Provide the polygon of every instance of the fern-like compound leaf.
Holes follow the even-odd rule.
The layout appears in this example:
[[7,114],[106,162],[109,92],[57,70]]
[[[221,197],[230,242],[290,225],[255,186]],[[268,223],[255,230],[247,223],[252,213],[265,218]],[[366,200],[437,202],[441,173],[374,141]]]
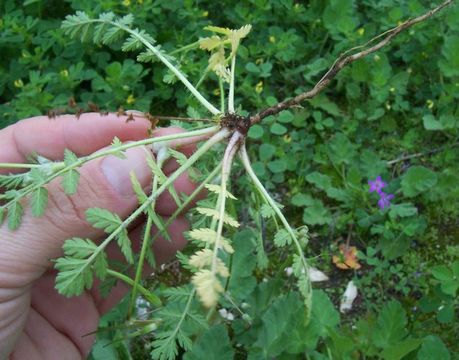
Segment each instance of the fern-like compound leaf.
[[219,280],[216,276],[211,270],[205,269],[201,269],[192,276],[192,282],[196,289],[198,295],[202,302],[207,308],[211,308],[217,304],[220,294],[223,293],[224,289]]
[[86,217],[87,221],[91,223],[95,227],[103,230],[108,233],[110,233],[117,229],[122,223],[122,221],[118,215],[113,213],[108,210],[99,208],[91,208],[86,211]]
[[13,189],[22,187],[25,180],[26,180],[27,174],[28,173],[24,173],[22,174],[18,174],[0,175],[0,187],[6,189]]
[[[199,228],[188,232],[188,235],[191,239],[203,242],[204,243],[214,244],[216,240],[217,236],[217,232],[209,228]],[[234,253],[234,249],[231,245],[229,240],[221,236],[220,241],[220,245],[226,252],[230,254]]]
[[277,247],[281,247],[286,245],[290,245],[292,242],[292,238],[288,231],[285,229],[279,229],[274,236],[274,243]]
[[129,263],[133,263],[134,259],[130,240],[126,229],[124,228],[120,229],[123,225],[121,218],[116,214],[113,213],[108,210],[99,208],[91,208],[86,211],[86,218],[88,222],[92,224],[96,228],[102,229],[108,234],[118,230],[117,236],[116,234],[117,243],[126,259]]
[[[214,184],[206,184],[205,187],[210,191],[214,193],[220,195],[218,194],[222,193],[222,189],[220,185]],[[227,190],[226,190],[225,194],[226,198],[230,198],[234,200],[237,200],[237,198]]]
[[[203,208],[201,207],[196,209],[198,212],[206,216],[212,217],[216,220],[218,220],[220,216],[218,210],[211,208]],[[239,225],[238,221],[233,218],[233,217],[226,213],[225,212],[223,220],[226,224],[236,228],[240,226]]]
[[55,267],[58,271],[56,279],[56,288],[60,294],[67,296],[78,296],[86,289],[90,289],[93,284],[93,270],[99,279],[105,278],[108,265],[105,253],[101,252],[92,258],[92,256],[97,250],[97,245],[88,239],[72,238],[64,242],[63,251],[64,249],[64,257],[59,258],[56,262]]

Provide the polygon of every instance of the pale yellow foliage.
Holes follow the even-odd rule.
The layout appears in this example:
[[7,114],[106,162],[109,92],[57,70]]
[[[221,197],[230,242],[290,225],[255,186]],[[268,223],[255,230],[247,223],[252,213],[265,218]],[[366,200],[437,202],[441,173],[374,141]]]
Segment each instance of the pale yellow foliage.
[[[201,214],[211,217],[217,220],[220,218],[219,213],[217,210],[209,208],[197,208],[196,210]],[[233,227],[239,227],[239,223],[227,213],[225,213],[223,219],[224,223]]]
[[221,47],[218,51],[212,54],[209,59],[209,68],[215,72],[215,73],[229,83],[230,79],[230,71],[226,66],[226,62],[225,55],[223,47]]
[[[200,250],[190,257],[189,264],[200,269],[212,265],[213,255],[213,251],[209,249]],[[229,277],[229,271],[225,264],[222,260],[217,257],[216,260],[216,266],[215,271],[223,277]]]
[[206,307],[210,308],[216,305],[219,297],[219,294],[223,292],[224,290],[217,277],[209,270],[201,270],[195,274],[192,278],[192,282],[196,288],[197,293],[200,298],[202,302]]
[[212,261],[213,252],[209,249],[204,249],[197,252],[193,255],[191,256],[189,260],[189,264],[200,269],[206,266],[207,266],[211,265]]
[[[209,68],[215,72],[219,77],[228,82],[230,81],[231,74],[228,68],[228,64],[230,59],[235,56],[236,52],[241,40],[246,37],[251,30],[252,26],[247,24],[239,29],[234,30],[215,26],[208,26],[203,29],[205,29],[224,36],[223,37],[216,35],[209,37],[200,39],[199,44],[201,49],[213,52],[209,59]],[[231,56],[226,59],[225,52],[225,44],[231,43]]]
[[[192,239],[200,241],[211,244],[215,243],[217,236],[217,232],[209,228],[199,228],[201,229],[196,229],[189,232],[188,234]],[[234,249],[230,244],[229,240],[221,236],[220,241],[220,247],[228,253],[230,254],[234,253]]]
[[204,30],[208,30],[215,33],[218,33],[229,36],[232,31],[232,30],[228,28],[224,28],[215,26],[206,26],[204,29]]
[[215,35],[214,36],[206,38],[201,38],[199,41],[200,47],[202,50],[206,50],[210,51],[222,45],[223,43],[223,41],[219,36]]
[[241,40],[242,39],[246,37],[251,30],[252,26],[250,25],[246,25],[237,30],[232,30],[229,36],[230,42],[231,40],[232,50],[233,55],[236,51],[238,47]]
[[[222,188],[220,185],[214,184],[206,184],[205,187],[210,191],[217,194],[221,194],[222,192]],[[236,200],[238,199],[232,194],[228,191],[226,189],[226,195],[225,193],[226,198],[230,198]]]

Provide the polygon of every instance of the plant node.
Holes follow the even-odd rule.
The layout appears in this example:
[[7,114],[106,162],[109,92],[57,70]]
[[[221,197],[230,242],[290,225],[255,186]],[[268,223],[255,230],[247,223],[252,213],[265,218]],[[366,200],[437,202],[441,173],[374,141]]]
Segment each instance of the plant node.
[[221,125],[231,131],[235,131],[236,130],[242,134],[245,137],[251,125],[250,116],[246,116],[246,117],[239,115],[235,113],[226,113],[224,117],[221,120]]

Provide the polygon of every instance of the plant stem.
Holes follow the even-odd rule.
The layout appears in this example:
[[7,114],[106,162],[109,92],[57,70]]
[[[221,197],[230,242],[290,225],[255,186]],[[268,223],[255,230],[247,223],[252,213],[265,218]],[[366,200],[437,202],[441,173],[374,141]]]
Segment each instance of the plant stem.
[[18,196],[6,204],[0,206],[0,209],[6,208],[12,203],[28,195],[40,187],[45,185],[54,179],[62,175],[66,172],[75,169],[92,160],[109,155],[135,147],[140,146],[149,145],[160,142],[165,142],[183,138],[187,138],[215,133],[219,128],[218,126],[214,126],[194,131],[176,134],[167,135],[162,137],[150,138],[134,142],[126,143],[118,147],[112,147],[105,150],[94,153],[90,155],[79,158],[76,162],[59,170],[40,182],[32,184],[22,190]]
[[408,155],[402,156],[393,160],[388,161],[386,162],[387,166],[390,166],[402,161],[409,160],[414,158],[421,157],[427,155],[434,154],[441,151],[446,149],[449,148],[455,147],[459,145],[459,141],[449,145],[445,145],[438,148],[433,149],[423,152],[416,153]]
[[[313,98],[321,92],[337,75],[343,68],[353,62],[379,50],[386,45],[390,43],[393,38],[412,26],[428,19],[447,6],[451,4],[454,0],[446,0],[441,4],[426,13],[415,18],[410,19],[393,28],[386,31],[371,39],[365,44],[348,50],[343,53],[337,58],[329,69],[325,74],[314,86],[311,90],[300,94],[290,99],[286,100],[259,112],[250,119],[252,125],[259,122],[264,118],[268,116],[277,114],[284,110],[298,105],[305,100]],[[351,52],[358,49],[365,48],[381,38],[383,39],[374,45],[355,54],[347,55]]]
[[[172,116],[154,115],[150,114],[151,117],[155,119],[162,120],[175,120],[180,121],[195,122],[199,121],[206,122],[212,122],[213,120],[209,118],[193,118],[176,116]],[[146,118],[145,113],[135,110],[127,110],[125,111],[127,114],[131,113],[136,116]]]
[[90,266],[97,257],[117,235],[150,206],[153,201],[158,198],[160,194],[164,192],[177,178],[189,168],[205,153],[214,145],[228,136],[229,131],[226,129],[222,129],[207,141],[179,168],[161,185],[155,193],[151,194],[145,202],[141,205],[128,217],[108,236],[86,260],[84,265],[79,268],[73,275],[73,280],[68,280],[69,285],[82,274],[88,266]]
[[199,40],[197,41],[179,48],[174,50],[169,53],[169,55],[173,55],[178,53],[195,49],[199,47],[200,42]]
[[41,164],[31,164],[13,163],[0,163],[0,168],[22,169],[25,169],[38,168],[42,166]]
[[[137,32],[133,30],[128,27],[124,26],[112,21],[108,22],[114,26],[118,27],[122,29],[138,39],[165,65],[169,68],[202,105],[210,111],[214,115],[220,114],[220,111],[204,98],[201,94],[188,80],[183,73],[176,68],[159,50]],[[95,21],[103,22],[99,20]]]
[[198,81],[196,85],[195,84],[196,90],[200,86],[207,76],[210,69],[208,68],[210,67],[207,67],[200,79]]
[[307,263],[300,243],[295,233],[280,209],[259,180],[253,170],[251,166],[249,158],[244,144],[240,149],[240,154],[242,162],[249,176],[257,189],[265,200],[271,207],[275,212],[290,235],[295,245],[298,254],[300,258],[305,275],[307,283],[307,292],[305,295],[305,302],[308,310],[310,313],[312,301],[312,292],[311,285],[309,277],[309,267]]
[[216,237],[213,251],[211,269],[212,274],[215,274],[217,271],[217,267],[218,251],[220,247],[220,243],[222,235],[225,213],[226,196],[227,190],[226,190],[232,163],[235,154],[239,146],[239,142],[242,138],[242,134],[235,130],[226,148],[223,160],[221,180],[221,190],[219,204],[219,218]]
[[[220,163],[201,183],[195,190],[183,203],[169,218],[166,222],[164,226],[165,230],[176,218],[193,200],[204,188],[206,184],[208,184],[217,174],[221,170],[222,163]],[[159,231],[151,238],[153,243],[164,231]]]
[[170,338],[175,338],[176,335],[179,330],[181,325],[185,319],[187,315],[189,310],[196,291],[194,288],[190,294],[184,309],[180,318],[172,333],[169,337]]
[[225,95],[224,90],[223,81],[219,76],[219,82],[220,96],[220,100],[221,104],[220,107],[221,113],[225,114]]
[[231,60],[231,77],[229,90],[228,101],[228,110],[231,114],[235,112],[234,107],[234,97],[235,77],[235,73],[234,75],[235,69],[236,55],[234,54]]
[[134,281],[132,279],[125,275],[116,271],[111,269],[107,269],[107,274],[120,280],[138,290],[145,298],[147,300],[152,304],[156,306],[161,306],[162,304],[160,299],[155,295],[145,288],[139,284],[136,285]]
[[[145,230],[140,253],[137,266],[136,271],[134,282],[135,285],[132,290],[130,304],[128,314],[129,318],[132,314],[135,303],[135,300],[137,295],[136,286],[140,284],[142,273],[143,268],[147,250],[151,244],[152,237],[151,235],[151,231],[153,223],[153,219],[152,215],[148,214],[146,223]],[[156,193],[158,186],[158,176],[154,176],[151,194]],[[164,162],[165,158],[157,161],[158,166],[160,170]],[[156,199],[154,199],[150,206],[153,212],[156,203]]]
[[[140,281],[147,249],[150,244],[149,238],[151,237],[151,231],[153,220],[151,216],[148,216],[147,219],[144,236],[142,242],[141,251],[139,257],[135,275],[133,287],[131,295],[130,304],[128,312],[128,318],[131,317],[135,303],[135,300],[137,296],[137,287],[140,286]],[[155,186],[153,189],[156,190]],[[157,178],[155,176],[155,181]],[[156,183],[157,186],[157,180]]]

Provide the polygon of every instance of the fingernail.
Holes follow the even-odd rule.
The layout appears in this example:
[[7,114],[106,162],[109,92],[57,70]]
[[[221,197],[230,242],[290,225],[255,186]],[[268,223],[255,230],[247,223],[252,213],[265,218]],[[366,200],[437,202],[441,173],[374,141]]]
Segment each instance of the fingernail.
[[124,159],[114,156],[109,156],[104,159],[101,164],[101,168],[107,180],[115,191],[124,196],[130,195],[134,194],[130,177],[131,171],[134,171],[139,182],[144,187],[148,186],[151,179],[151,173],[146,162],[147,150],[143,148],[132,148],[125,151],[126,158]]

